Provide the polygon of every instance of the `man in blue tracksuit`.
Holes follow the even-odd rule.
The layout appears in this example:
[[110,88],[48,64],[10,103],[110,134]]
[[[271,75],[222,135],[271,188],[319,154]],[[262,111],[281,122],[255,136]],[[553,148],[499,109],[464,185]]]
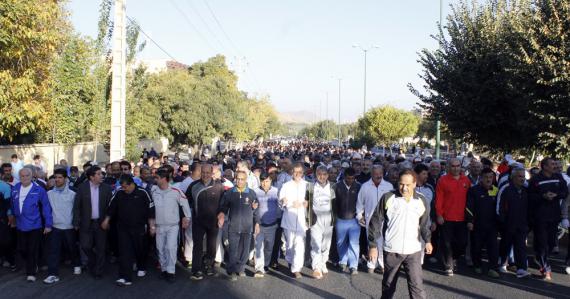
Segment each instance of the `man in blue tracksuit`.
[[551,267],[548,258],[555,244],[557,236],[558,225],[563,218],[567,219],[566,211],[561,210],[561,206],[566,207],[565,201],[568,194],[568,188],[566,182],[560,174],[555,173],[556,161],[551,158],[546,158],[541,161],[541,171],[529,181],[529,186],[528,190],[532,208],[532,216],[533,228],[536,240],[535,247],[536,257],[538,261],[543,279],[547,280],[551,280]]
[[497,195],[497,207],[496,211],[498,215],[501,228],[501,240],[500,253],[501,261],[505,261],[507,257],[509,248],[513,247],[515,261],[517,268],[517,277],[522,278],[531,275],[527,270],[526,239],[528,233],[529,221],[529,203],[527,190],[524,186],[525,178],[525,172],[524,168],[514,168],[511,172],[511,176],[510,183],[500,189]]
[[19,171],[20,183],[16,184],[12,190],[11,198],[12,202],[12,213],[16,219],[18,250],[23,258],[26,260],[26,269],[27,281],[34,282],[37,269],[39,250],[39,246],[41,239],[41,234],[48,234],[52,228],[52,212],[47,193],[42,187],[32,181],[32,171],[28,168],[23,168]]
[[231,281],[237,280],[237,275],[241,276],[245,276],[245,265],[249,256],[252,234],[255,229],[255,236],[259,231],[259,221],[257,213],[258,203],[255,192],[247,187],[247,174],[243,171],[236,171],[236,186],[224,193],[221,202],[218,217],[218,227],[222,228],[224,223],[225,215],[228,215],[229,227],[228,225],[229,239],[229,263],[227,267],[227,271]]

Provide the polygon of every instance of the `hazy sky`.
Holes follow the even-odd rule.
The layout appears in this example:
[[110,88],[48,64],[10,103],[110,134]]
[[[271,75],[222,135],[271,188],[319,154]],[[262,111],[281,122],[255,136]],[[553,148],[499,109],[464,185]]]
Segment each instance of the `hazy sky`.
[[[437,45],[430,35],[436,33],[439,16],[439,0],[384,0],[368,1],[280,0],[127,0],[127,15],[136,20],[146,33],[179,62],[189,64],[221,53],[227,57],[231,68],[237,71],[240,78],[239,88],[253,94],[268,94],[278,110],[284,112],[304,110],[326,118],[326,92],[329,99],[328,117],[338,119],[338,82],[331,77],[341,77],[341,122],[352,121],[363,113],[363,84],[364,60],[362,51],[352,47],[353,43],[365,46],[377,45],[381,48],[370,51],[368,55],[367,107],[388,104],[407,109],[416,106],[417,98],[410,93],[406,85],[411,83],[420,88],[422,84],[417,75],[421,70],[417,62],[418,52],[423,48],[434,49]],[[83,35],[96,36],[99,0],[71,0],[68,5],[74,27]],[[149,59],[169,58],[157,47],[150,42],[138,58]],[[444,0],[444,16],[449,10],[449,4],[457,1]]]

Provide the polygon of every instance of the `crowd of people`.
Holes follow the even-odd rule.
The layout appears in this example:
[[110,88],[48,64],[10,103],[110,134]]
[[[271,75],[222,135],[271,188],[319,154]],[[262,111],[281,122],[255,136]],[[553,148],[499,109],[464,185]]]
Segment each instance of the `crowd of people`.
[[552,280],[551,255],[558,251],[557,230],[569,227],[567,198],[570,179],[561,161],[547,157],[540,160],[540,166],[527,169],[510,155],[496,163],[485,157],[468,156],[439,161],[430,157],[380,154],[317,143],[299,141],[283,145],[278,142],[268,142],[186,160],[145,150],[139,161],[115,161],[101,167],[90,162],[82,165],[82,171],[62,160],[48,177],[45,165],[37,155],[33,164],[26,165],[14,154],[11,161],[3,164],[0,185],[0,257],[4,267],[15,271],[24,266],[27,281],[34,282],[40,270],[47,271],[46,285],[60,281],[59,270],[64,261],[72,266],[75,276],[87,271],[97,279],[101,278],[109,262],[118,264],[118,286],[132,285],[133,276],[146,277],[148,265],[155,261],[163,279],[174,283],[177,264],[191,269],[191,279],[197,281],[220,274],[222,266],[232,282],[245,275],[246,265],[252,266],[255,278],[262,278],[270,268],[278,269],[280,257],[285,260],[293,277],[299,279],[303,268],[308,266],[314,279],[325,278],[331,266],[355,276],[361,268],[372,275],[382,274],[382,297],[391,298],[394,294],[401,264],[407,273],[410,297],[425,298],[421,273],[424,261],[441,264],[442,275],[453,276],[461,259],[477,273],[499,278],[510,271],[520,278],[530,276],[527,247],[528,235],[532,232],[532,247],[539,274],[545,280]]

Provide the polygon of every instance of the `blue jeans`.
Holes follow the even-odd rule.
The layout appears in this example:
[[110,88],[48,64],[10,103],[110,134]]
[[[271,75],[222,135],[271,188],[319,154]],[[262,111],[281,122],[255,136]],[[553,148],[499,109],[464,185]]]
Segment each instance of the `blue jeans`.
[[360,227],[356,219],[345,220],[337,218],[335,229],[336,227],[337,244],[339,259],[341,265],[347,265],[351,269],[357,269],[358,265],[359,253],[360,249],[359,247]]
[[75,267],[81,266],[79,255],[79,249],[77,243],[76,231],[72,229],[63,230],[55,228],[54,227],[48,236],[49,251],[48,264],[48,275],[58,276],[62,245],[64,245],[66,250],[70,255],[72,261],[72,265]]

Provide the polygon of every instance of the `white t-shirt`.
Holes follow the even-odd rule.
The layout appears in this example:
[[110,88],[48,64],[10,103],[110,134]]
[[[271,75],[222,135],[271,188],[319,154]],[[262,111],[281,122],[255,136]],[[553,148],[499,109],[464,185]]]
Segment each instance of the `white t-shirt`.
[[19,203],[20,213],[22,213],[22,209],[23,207],[24,201],[31,189],[32,185],[31,183],[30,185],[26,186],[28,187],[21,186],[19,196]]

